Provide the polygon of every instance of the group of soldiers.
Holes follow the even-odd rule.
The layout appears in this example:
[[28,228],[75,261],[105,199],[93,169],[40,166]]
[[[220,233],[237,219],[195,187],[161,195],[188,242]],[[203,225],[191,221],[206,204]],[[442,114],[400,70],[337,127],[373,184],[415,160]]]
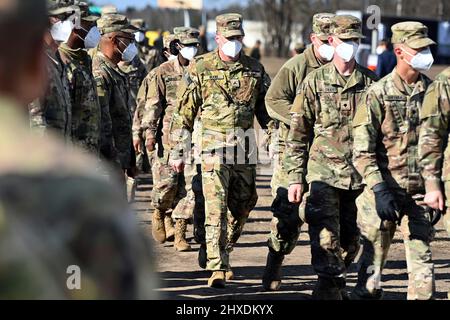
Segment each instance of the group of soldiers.
[[[15,47],[0,53],[0,133],[0,297],[20,297],[26,287],[26,297],[113,298],[154,298],[153,267],[145,238],[141,235],[127,204],[127,185],[132,195],[141,162],[149,161],[152,173],[152,237],[160,244],[173,239],[176,251],[192,250],[186,238],[187,223],[193,218],[195,242],[199,243],[198,265],[212,273],[207,286],[223,289],[234,276],[229,257],[258,198],[256,188],[256,164],[251,159],[257,151],[256,140],[235,132],[252,132],[256,120],[269,137],[275,167],[271,184],[273,197],[271,230],[268,241],[268,257],[261,285],[268,291],[280,290],[283,258],[294,250],[303,224],[308,223],[313,267],[319,278],[312,296],[317,299],[382,299],[381,275],[397,225],[403,233],[408,273],[408,299],[433,299],[435,283],[430,244],[434,235],[434,225],[442,215],[450,233],[450,213],[445,214],[445,192],[450,198],[450,177],[446,157],[450,115],[450,67],[432,81],[423,74],[434,64],[426,26],[415,21],[392,25],[392,41],[398,64],[392,73],[381,79],[354,61],[362,36],[361,20],[353,16],[320,13],[313,16],[311,44],[300,54],[286,62],[272,82],[261,63],[243,53],[243,16],[233,13],[217,16],[216,51],[198,56],[199,32],[194,28],[178,27],[164,38],[164,63],[154,63],[155,53],[143,46],[143,21],[132,21],[112,9],[97,17],[90,14],[88,4],[74,0],[10,0],[0,7],[0,34],[7,40],[11,29],[27,33]],[[67,291],[65,278],[68,265],[77,265],[84,270],[80,291]],[[350,294],[346,290],[346,273],[362,247],[356,286]],[[24,124],[19,105],[28,105],[31,130]]]

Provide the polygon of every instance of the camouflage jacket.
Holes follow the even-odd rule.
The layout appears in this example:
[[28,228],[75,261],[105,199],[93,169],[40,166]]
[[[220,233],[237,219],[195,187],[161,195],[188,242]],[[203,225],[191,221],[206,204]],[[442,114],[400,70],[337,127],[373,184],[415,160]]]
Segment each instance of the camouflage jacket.
[[[51,136],[43,137],[30,133],[27,114],[21,114],[22,107],[0,97],[0,299],[154,299],[156,284],[153,262],[149,245],[140,230],[119,188],[111,184],[98,174],[91,164],[95,159],[63,145]],[[69,287],[79,282],[79,289]]]
[[181,83],[184,72],[184,68],[177,59],[165,63],[154,69],[155,75],[148,84],[148,89],[145,96],[138,99],[145,104],[142,119],[142,129],[145,133],[146,138],[152,138],[157,140],[157,153],[160,158],[166,157],[167,159],[170,146],[174,144],[170,141],[170,127],[171,121],[174,115],[174,112],[177,107],[177,91]]
[[141,59],[146,68],[149,72],[161,65],[161,64],[165,62],[165,60],[162,54],[158,49],[154,48],[152,48],[140,47],[139,56]]
[[305,78],[301,90],[295,100],[292,110],[291,126],[286,144],[285,161],[286,170],[288,171],[290,184],[304,183],[307,170],[306,182],[320,181],[340,189],[358,189],[362,187],[362,180],[352,163],[353,134],[352,129],[352,122],[357,106],[368,87],[377,79],[375,74],[369,70],[357,64],[352,74],[346,79],[339,74],[333,63],[329,63],[311,73]]
[[422,175],[425,180],[426,192],[440,190],[440,181],[450,181],[450,149],[448,146],[448,137],[450,130],[450,66],[441,73],[437,76],[435,81],[430,86],[425,96],[421,114],[421,127],[419,139],[419,149],[420,163],[422,170]]
[[128,169],[133,166],[134,154],[132,143],[132,119],[130,107],[131,101],[127,76],[121,72],[119,68],[114,64],[99,51],[93,61],[93,72],[97,85],[97,90],[101,107],[102,119],[100,150],[103,157],[117,163],[118,159],[123,169]]
[[70,141],[72,133],[71,126],[71,116],[72,110],[70,94],[70,88],[68,80],[67,70],[62,61],[58,52],[54,53],[51,49],[47,48],[46,52],[48,60],[47,66],[47,70],[49,81],[48,88],[45,96],[34,101],[29,105],[30,121],[31,127],[45,136],[48,130],[59,133],[66,141]]
[[400,188],[412,193],[418,193],[423,192],[424,185],[420,173],[418,162],[418,143],[420,124],[420,115],[425,92],[431,81],[422,74],[413,89],[405,83],[394,69],[394,71],[369,88],[366,95],[360,105],[353,121],[355,139],[354,144],[354,165],[363,177],[365,184],[371,189],[376,185],[384,181],[392,188]]
[[68,78],[71,90],[72,116],[72,136],[74,143],[91,152],[97,155],[99,154],[101,115],[100,105],[97,94],[96,84],[92,72],[92,62],[86,51],[82,49],[75,50],[70,48],[65,44],[61,44],[59,50],[61,57],[67,68],[68,72]]
[[[237,130],[245,131],[253,128],[255,116],[263,129],[267,129],[270,119],[265,106],[264,98],[270,83],[270,79],[263,67],[258,61],[242,53],[238,61],[231,63],[225,63],[220,59],[218,50],[198,57],[189,66],[189,74],[187,81],[183,81],[178,94],[179,100],[179,117],[174,118],[172,132],[176,132],[181,129],[192,133],[196,116],[200,114],[202,144],[201,145],[202,152],[220,151],[238,148],[245,150],[246,156],[256,153],[256,143],[245,143],[243,135],[235,134]],[[186,135],[182,134],[174,140],[181,142],[178,146],[186,146]],[[174,148],[171,158],[178,159],[182,154],[178,148]]]
[[123,62],[119,63],[119,67],[122,72],[128,76],[129,88],[130,91],[132,104],[130,105],[131,113],[134,114],[136,109],[138,92],[141,85],[143,81],[147,75],[147,70],[145,66],[139,58],[140,57],[136,57],[132,62]]
[[135,112],[133,116],[133,124],[132,129],[133,135],[133,139],[138,139],[145,140],[145,133],[142,127],[142,121],[145,107],[146,103],[146,99],[149,95],[150,85],[154,80],[156,76],[156,70],[158,69],[154,69],[148,73],[144,80],[143,80],[138,92],[137,99],[137,104]]
[[297,93],[300,89],[304,78],[311,72],[322,65],[315,56],[312,44],[303,53],[292,58],[284,64],[272,82],[269,88],[265,99],[267,110],[272,119],[279,121],[279,130],[278,145],[280,154],[283,153],[285,141],[288,135],[291,117],[290,112]]

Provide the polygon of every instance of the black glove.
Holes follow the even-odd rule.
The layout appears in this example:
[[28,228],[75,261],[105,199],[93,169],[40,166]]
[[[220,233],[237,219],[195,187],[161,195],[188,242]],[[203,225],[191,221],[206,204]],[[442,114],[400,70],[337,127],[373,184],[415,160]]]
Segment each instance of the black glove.
[[375,193],[376,209],[379,217],[384,221],[398,222],[400,219],[400,212],[399,214],[400,209],[396,201],[394,196],[390,190],[385,182],[375,185],[372,190]]

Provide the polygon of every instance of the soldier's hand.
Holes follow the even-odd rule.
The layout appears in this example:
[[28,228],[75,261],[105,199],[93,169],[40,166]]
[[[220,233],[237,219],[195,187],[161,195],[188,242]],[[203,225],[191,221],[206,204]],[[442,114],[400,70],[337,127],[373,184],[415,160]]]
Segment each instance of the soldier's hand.
[[382,182],[373,187],[373,191],[375,195],[376,208],[378,216],[384,221],[399,222],[400,218],[400,209],[398,205],[394,195],[390,190],[386,183]]
[[429,192],[425,195],[424,201],[430,208],[443,211],[444,209],[444,198],[443,193],[439,190],[435,191]]
[[178,173],[182,173],[184,171],[184,167],[185,165],[183,160],[170,160],[170,164],[173,170]]
[[155,150],[156,140],[157,139],[151,138],[147,138],[146,141],[146,146],[147,150],[151,152]]
[[289,186],[288,195],[289,202],[294,203],[300,203],[302,199],[302,195],[304,190],[303,184],[294,184]]
[[142,140],[139,138],[135,138],[137,139],[133,139],[133,146],[136,153],[137,154],[143,153],[142,152]]

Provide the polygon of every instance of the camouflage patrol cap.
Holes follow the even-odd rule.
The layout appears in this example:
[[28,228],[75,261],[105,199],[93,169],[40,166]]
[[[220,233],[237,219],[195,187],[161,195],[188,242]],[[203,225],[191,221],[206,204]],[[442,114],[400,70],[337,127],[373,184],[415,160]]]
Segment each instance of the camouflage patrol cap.
[[354,16],[350,15],[337,15],[332,18],[332,22],[330,30],[331,34],[336,36],[341,39],[365,38],[362,33],[362,25],[361,20]]
[[114,32],[123,32],[132,34],[139,30],[130,24],[128,19],[126,16],[118,14],[110,14],[108,15],[103,15],[97,22],[97,26],[101,34],[103,35]]
[[131,25],[135,27],[141,31],[145,28],[145,21],[142,19],[131,19],[130,22]]
[[330,34],[330,29],[332,21],[332,18],[335,17],[335,14],[329,13],[318,13],[313,16],[312,25],[312,31],[319,39],[323,41],[327,40],[327,39]]
[[74,4],[74,0],[47,0],[48,12],[49,16],[56,16],[65,14],[69,14],[74,12],[78,9]]
[[178,35],[175,31],[175,35],[176,33],[181,44],[186,45],[199,44],[199,32],[197,29],[191,28],[186,28],[188,29],[183,32],[179,32]]
[[10,0],[6,1],[0,1],[0,23],[21,23],[25,22],[27,26],[31,24],[35,24],[40,26],[44,24],[47,25],[48,23],[48,18],[47,9],[48,5],[46,0]]
[[79,1],[75,1],[75,5],[79,7],[80,9],[81,15],[81,19],[86,21],[93,22],[97,21],[100,17],[91,14],[89,10],[89,5],[85,2]]
[[167,49],[171,46],[169,45],[174,41],[179,40],[178,36],[174,34],[168,34],[163,37],[163,47]]
[[241,15],[236,13],[229,13],[227,14],[223,14],[216,17],[217,33],[222,35],[225,37],[241,36],[245,36],[245,33],[243,29],[243,19]]
[[107,5],[102,8],[102,16],[105,15],[114,14],[118,14],[118,10],[117,7],[116,7],[112,5]]
[[428,37],[428,27],[423,24],[419,22],[410,21],[394,24],[391,28],[393,34],[392,39],[392,44],[405,44],[413,49],[419,49],[431,45],[435,45],[436,43]]

